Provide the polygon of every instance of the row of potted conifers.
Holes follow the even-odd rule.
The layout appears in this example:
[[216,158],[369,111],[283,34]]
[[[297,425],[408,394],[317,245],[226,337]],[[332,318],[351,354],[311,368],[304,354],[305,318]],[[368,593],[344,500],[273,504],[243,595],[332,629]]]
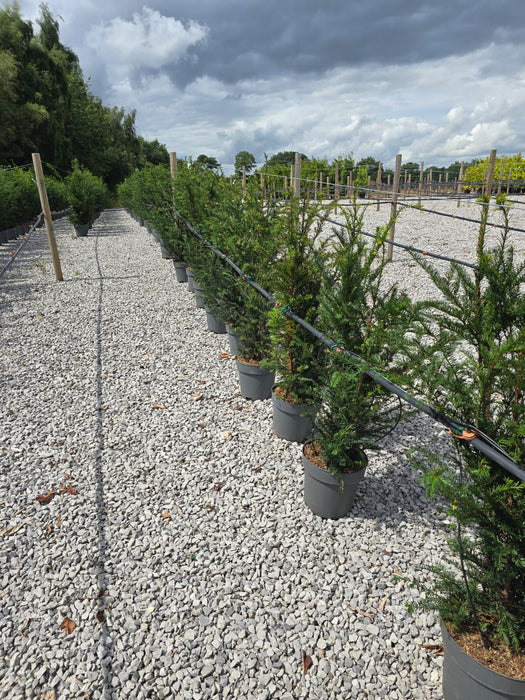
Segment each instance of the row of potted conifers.
[[[418,307],[392,287],[384,291],[380,283],[384,266],[382,233],[367,248],[360,237],[359,216],[349,211],[346,230],[333,235],[329,251],[318,241],[317,250],[329,260],[332,277],[315,287],[319,260],[301,235],[283,227],[278,254],[252,241],[257,236],[256,208],[251,217],[249,235],[243,235],[241,218],[233,238],[211,240],[272,292],[276,303],[271,309],[265,301],[259,306],[246,290],[250,286],[235,280],[215,255],[212,262],[203,245],[186,244],[190,263],[202,286],[204,303],[234,330],[240,343],[237,366],[273,368],[289,404],[305,414],[308,402],[297,400],[301,383],[313,397],[314,427],[311,458],[330,453],[331,468],[319,471],[336,479],[332,490],[338,492],[342,474],[364,471],[359,459],[396,418],[385,397],[359,365],[348,363],[340,349],[349,348],[375,368],[394,367],[409,379],[403,360],[406,328],[410,328],[414,345],[421,355],[410,353],[413,370],[443,393],[445,387],[470,414],[482,399],[497,421],[512,409],[502,430],[509,430],[509,446],[523,411],[523,365],[520,373],[519,334],[523,334],[523,287],[504,240],[488,257],[483,250],[484,219],[481,226],[478,265],[473,284],[459,269],[441,277],[432,272],[433,281],[450,302],[451,317],[440,302]],[[445,652],[443,687],[446,700],[465,698],[525,698],[525,658],[523,652],[525,589],[523,542],[523,486],[468,449],[458,449],[458,464],[448,465],[429,455],[419,458],[428,485],[452,503],[448,515],[459,524],[451,541],[453,552],[462,552],[465,575],[454,575],[444,568],[434,567],[435,586],[427,591],[427,605],[442,615]],[[329,353],[299,333],[286,313],[287,307],[337,340]],[[448,380],[444,372],[455,352],[465,341],[474,346],[480,373],[468,358]],[[481,628],[484,642],[495,651],[486,658],[479,657],[472,646],[465,654],[464,639]],[[486,375],[483,368],[496,366],[489,356],[501,347],[497,375],[492,375],[493,386],[481,390],[478,385]],[[248,351],[259,328],[269,329],[270,342],[256,338],[264,352],[253,358]],[[434,340],[419,345],[418,329],[438,329]],[[513,670],[506,673],[503,665],[492,668],[506,653]],[[491,338],[504,338],[504,343],[482,345],[489,327]],[[290,211],[291,227],[301,232],[301,218]],[[470,328],[482,328],[484,338],[469,337]],[[465,385],[452,382],[458,375],[471,377]],[[437,379],[450,382],[440,389]],[[309,391],[313,380],[320,391]],[[355,467],[347,469],[349,455]],[[239,300],[239,313],[231,312]],[[501,304],[501,293],[510,297]],[[508,393],[509,403],[501,402]],[[466,332],[463,341],[457,333]]]
[[[241,395],[252,400],[272,399],[275,434],[285,439],[303,443],[304,501],[315,514],[325,518],[339,519],[349,512],[367,465],[365,448],[374,446],[385,425],[399,418],[385,408],[389,398],[364,374],[368,364],[349,366],[335,350],[331,355],[326,353],[327,348],[285,313],[293,296],[294,308],[306,312],[323,285],[321,266],[328,254],[328,242],[312,239],[309,230],[299,222],[303,213],[292,201],[289,229],[286,233],[286,243],[272,261],[273,273],[279,280],[273,308],[237,273],[230,275],[226,261],[197,241],[197,253],[193,249],[191,269],[181,261],[173,259],[177,280],[188,285],[195,294],[196,306],[205,308],[208,328],[212,332],[229,334],[231,353],[235,355]],[[378,242],[372,253],[357,245],[360,227],[353,226],[354,241],[343,236],[336,247],[331,240],[331,262],[334,269],[352,276],[351,285],[363,284],[363,259],[375,257],[381,246]],[[394,333],[399,344],[400,324],[405,317],[395,312],[401,299],[391,291],[381,315],[391,311],[391,341],[388,346],[389,356],[394,352]],[[325,285],[325,306],[345,311],[348,301],[344,296],[350,281],[345,278],[343,291],[338,285]],[[367,318],[367,352],[377,352],[381,341],[373,341],[374,311],[370,309],[356,317],[356,324]],[[163,258],[170,258],[169,248],[149,221],[136,217],[160,243]],[[385,337],[385,321],[381,316],[382,343]],[[322,207],[314,203],[315,215],[322,213]],[[293,257],[293,270],[288,264]]]

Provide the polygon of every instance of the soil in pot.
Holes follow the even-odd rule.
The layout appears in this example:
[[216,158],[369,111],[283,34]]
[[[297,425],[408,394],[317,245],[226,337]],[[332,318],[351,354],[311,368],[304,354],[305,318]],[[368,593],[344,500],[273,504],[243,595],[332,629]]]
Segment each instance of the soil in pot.
[[304,499],[306,504],[314,514],[324,518],[333,519],[338,519],[345,516],[350,510],[353,504],[360,482],[364,476],[368,460],[365,453],[361,451],[356,458],[356,465],[362,465],[357,470],[343,474],[343,491],[341,488],[339,480],[324,467],[324,463],[314,442],[307,442],[303,448],[302,461],[304,469]]

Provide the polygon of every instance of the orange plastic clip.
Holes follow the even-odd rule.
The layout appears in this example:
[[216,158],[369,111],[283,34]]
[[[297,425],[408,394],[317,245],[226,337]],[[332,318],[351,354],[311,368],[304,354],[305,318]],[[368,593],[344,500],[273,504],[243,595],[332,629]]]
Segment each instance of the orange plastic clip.
[[471,431],[467,429],[463,428],[460,432],[455,432],[450,429],[448,431],[451,436],[463,440],[470,441],[477,437],[475,432]]

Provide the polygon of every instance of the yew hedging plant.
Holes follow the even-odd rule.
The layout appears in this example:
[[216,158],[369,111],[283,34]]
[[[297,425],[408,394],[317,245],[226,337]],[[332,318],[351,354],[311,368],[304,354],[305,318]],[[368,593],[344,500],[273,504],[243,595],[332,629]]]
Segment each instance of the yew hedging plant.
[[107,187],[101,178],[94,175],[74,161],[73,165],[73,169],[66,181],[68,202],[70,207],[69,218],[72,224],[76,226],[89,223],[95,213],[99,212],[106,206],[109,194]]
[[[484,197],[479,200],[482,208],[474,273],[453,262],[446,273],[440,273],[426,260],[416,257],[441,293],[441,299],[420,304],[420,342],[413,354],[415,373],[414,386],[444,412],[463,422],[468,430],[471,423],[505,449],[510,457],[525,466],[525,263],[517,258],[507,240],[509,209],[503,197],[496,200],[504,225],[498,245],[487,251],[484,245],[490,199]],[[525,483],[481,455],[467,441],[457,439],[453,456],[448,462],[433,455],[419,455],[417,466],[423,470],[423,481],[430,495],[443,495],[448,503],[448,514],[452,521],[449,545],[454,556],[444,564],[433,568],[434,584],[427,594],[426,607],[436,610],[455,633],[480,632],[485,645],[503,643],[514,653],[525,653]]]
[[333,230],[334,249],[325,270],[320,307],[320,322],[322,331],[337,343],[338,348],[343,348],[357,357],[350,359],[335,348],[330,351],[327,383],[319,398],[318,412],[314,427],[317,449],[330,472],[342,481],[342,472],[355,470],[362,467],[362,450],[377,448],[381,439],[392,430],[400,415],[400,404],[365,372],[370,369],[386,374],[395,381],[404,368],[399,361],[399,351],[406,342],[405,335],[413,320],[413,306],[408,296],[394,285],[388,287],[382,282],[387,263],[385,244],[389,227],[378,228],[375,239],[363,236],[363,211],[355,201],[352,207],[343,209],[347,225]]
[[272,275],[272,293],[277,305],[269,311],[270,347],[266,365],[278,374],[279,398],[299,404],[313,404],[323,380],[324,370],[324,347],[312,333],[285,314],[288,309],[312,325],[316,326],[324,270],[327,261],[329,240],[322,238],[323,227],[328,215],[328,208],[320,204],[293,196],[281,209],[276,231],[278,251]]

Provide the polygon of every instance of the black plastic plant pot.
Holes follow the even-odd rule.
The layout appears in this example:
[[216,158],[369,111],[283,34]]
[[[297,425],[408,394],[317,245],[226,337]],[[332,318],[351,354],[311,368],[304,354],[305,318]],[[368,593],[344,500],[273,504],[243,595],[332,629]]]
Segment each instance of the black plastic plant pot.
[[176,278],[179,283],[183,283],[188,281],[188,278],[185,263],[173,260],[175,270]]
[[272,389],[275,380],[275,373],[262,368],[258,365],[250,364],[237,359],[236,362],[239,378],[241,394],[244,398],[255,400],[271,399]]
[[90,226],[90,225],[89,221],[88,223],[76,225],[74,227],[77,237],[87,237]]
[[303,443],[312,432],[313,428],[313,418],[315,410],[312,406],[308,406],[304,404],[298,404],[287,401],[280,398],[275,394],[275,387],[272,393],[273,415],[273,431],[280,437],[289,441]]
[[239,354],[239,339],[238,337],[230,326],[226,325],[227,332],[228,336],[229,346],[231,355],[236,356]]
[[216,334],[226,334],[226,327],[223,321],[215,316],[208,308],[205,309],[206,313],[207,325],[208,330]]
[[464,652],[451,636],[445,624],[441,621],[441,628],[444,650],[443,678],[442,683],[444,700],[525,700],[525,680],[508,677],[494,671],[480,663]]
[[204,308],[205,304],[204,298],[203,293],[204,295],[204,288],[198,285],[193,278],[193,290],[195,294],[195,304],[197,308]]
[[192,293],[194,293],[194,276],[192,271],[191,268],[187,267],[186,270],[188,286],[188,290]]
[[[304,469],[304,497],[305,503],[314,514],[326,519],[338,519],[344,517],[351,509],[360,483],[364,476],[366,469],[366,465],[358,471],[343,474],[344,487],[342,491],[339,482],[329,471],[315,465],[305,456],[303,447],[302,461]],[[363,459],[366,460],[366,456],[363,452]]]

